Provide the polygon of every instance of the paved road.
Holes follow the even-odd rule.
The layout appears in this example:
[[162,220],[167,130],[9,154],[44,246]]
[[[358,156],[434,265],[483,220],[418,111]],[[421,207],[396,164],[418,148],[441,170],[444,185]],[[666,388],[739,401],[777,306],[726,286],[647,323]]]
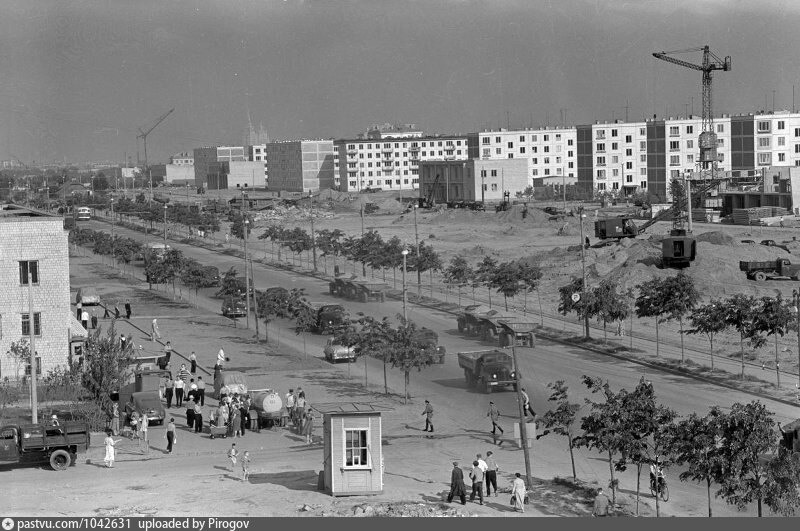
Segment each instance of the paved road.
[[[660,371],[646,370],[640,365],[612,358],[573,347],[542,340],[535,349],[518,348],[518,358],[524,381],[538,412],[548,409],[546,383],[562,379],[569,385],[574,401],[582,402],[589,395],[580,383],[581,376],[587,374],[608,380],[612,388],[632,389],[643,375],[654,384],[659,400],[682,414],[693,412],[704,413],[710,405],[719,405],[725,408],[736,402],[749,402],[754,398],[747,394]],[[465,430],[487,430],[486,411],[489,399],[493,400],[505,416],[514,416],[518,412],[515,392],[499,392],[488,395],[467,388],[455,352],[477,350],[494,346],[465,337],[457,331],[455,319],[448,313],[408,305],[408,315],[410,319],[439,333],[440,343],[446,346],[448,355],[444,365],[431,367],[411,375],[411,396],[429,398],[434,405],[447,403],[460,409],[459,419],[450,419]],[[360,312],[378,317],[402,314],[402,303],[389,299],[384,303],[358,303],[330,297],[325,281],[293,272],[255,265],[255,280],[257,289],[278,285],[305,289],[310,300],[342,303],[354,315]],[[673,498],[670,502],[672,507],[681,506],[680,513],[703,515],[705,510],[705,488],[694,484],[683,484],[674,479],[670,482]],[[201,248],[170,242],[186,255],[224,271],[232,266],[242,270],[242,259]],[[596,479],[603,485],[607,480],[607,465],[582,451],[578,461],[578,474],[585,479]],[[781,422],[792,420],[800,416],[797,408],[776,401],[762,400]],[[557,456],[564,446],[562,439],[548,437],[537,443],[537,454]],[[307,334],[305,347],[310,354],[320,356],[325,337]],[[281,342],[303,350],[303,338],[284,331],[280,333]],[[390,369],[390,387],[402,393],[402,377]],[[621,475],[623,487],[635,488],[635,476],[628,472]],[[720,502],[714,502],[715,514],[738,514]],[[218,311],[219,301],[201,297],[202,304]],[[371,378],[379,373],[379,361],[369,359]],[[145,238],[141,233],[118,228],[117,232],[139,239]],[[91,228],[106,230],[108,226],[92,221]],[[511,431],[511,418],[503,418],[507,431]],[[360,361],[352,370],[357,374],[364,369]],[[275,323],[270,327],[274,330],[290,323]],[[569,471],[567,457],[564,472]]]

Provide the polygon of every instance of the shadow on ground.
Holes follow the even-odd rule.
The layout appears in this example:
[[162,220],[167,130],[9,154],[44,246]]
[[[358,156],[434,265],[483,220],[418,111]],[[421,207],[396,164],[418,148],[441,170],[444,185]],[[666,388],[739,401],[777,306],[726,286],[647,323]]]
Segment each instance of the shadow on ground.
[[312,470],[307,470],[303,471],[294,471],[274,473],[266,473],[250,474],[248,482],[252,484],[266,484],[264,483],[279,485],[291,490],[306,491],[317,491],[318,479],[318,471]]

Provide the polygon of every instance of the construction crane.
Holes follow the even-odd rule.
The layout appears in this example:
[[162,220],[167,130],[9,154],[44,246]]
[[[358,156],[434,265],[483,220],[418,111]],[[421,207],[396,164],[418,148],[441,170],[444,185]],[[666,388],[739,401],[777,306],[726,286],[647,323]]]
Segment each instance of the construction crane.
[[144,146],[145,168],[149,167],[148,166],[147,147],[147,136],[162,122],[175,110],[172,108],[154,121],[153,125],[146,127],[142,128],[138,128],[139,133],[136,138],[142,138]]
[[[702,130],[699,136],[699,166],[702,180],[710,180],[712,187],[704,187],[704,192],[718,184],[717,173],[717,138],[713,123],[712,74],[714,70],[731,71],[731,56],[726,56],[724,61],[710,51],[708,44],[700,48],[693,48],[668,52],[658,52],[651,54],[658,59],[702,72]],[[691,181],[683,181],[673,179],[673,222],[669,237],[662,240],[662,264],[667,267],[687,267],[696,255],[696,242],[692,235],[692,226]],[[703,51],[702,64],[699,65],[672,57],[673,54]]]
[[424,196],[420,196],[418,199],[418,204],[419,208],[429,209],[434,207],[435,203],[434,196],[437,185],[440,180],[440,174],[436,174],[435,178],[428,193]]

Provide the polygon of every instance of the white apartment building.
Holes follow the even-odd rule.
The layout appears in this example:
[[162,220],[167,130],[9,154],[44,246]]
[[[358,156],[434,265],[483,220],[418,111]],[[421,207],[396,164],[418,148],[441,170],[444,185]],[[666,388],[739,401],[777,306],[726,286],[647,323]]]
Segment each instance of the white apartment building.
[[[380,139],[342,139],[334,141],[339,163],[339,189],[343,191],[358,191],[369,188],[380,188],[386,190],[409,190],[418,188],[419,180],[419,162],[434,160],[468,160],[468,142],[466,136],[415,136],[391,137],[386,136]],[[416,135],[418,131],[405,132]]]
[[170,158],[170,164],[178,166],[192,166],[194,163],[194,154],[187,152],[183,152],[172,155]]

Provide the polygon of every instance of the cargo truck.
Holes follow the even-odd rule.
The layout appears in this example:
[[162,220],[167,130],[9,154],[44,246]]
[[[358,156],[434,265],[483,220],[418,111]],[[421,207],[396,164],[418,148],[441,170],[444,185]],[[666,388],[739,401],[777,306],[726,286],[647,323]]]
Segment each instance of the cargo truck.
[[748,279],[755,280],[760,282],[769,279],[787,279],[800,280],[800,265],[792,265],[788,259],[784,258],[768,261],[739,261],[739,269],[746,273]]
[[79,422],[66,422],[59,426],[35,425],[7,425],[0,428],[0,463],[49,463],[53,470],[62,471],[75,464],[77,460],[77,454],[86,452],[90,445],[90,433],[88,424]]
[[515,370],[512,356],[506,352],[495,349],[469,352],[458,352],[458,358],[459,366],[464,369],[464,374],[468,387],[476,387],[486,393],[491,393],[498,387],[511,387],[515,392],[517,388]]

